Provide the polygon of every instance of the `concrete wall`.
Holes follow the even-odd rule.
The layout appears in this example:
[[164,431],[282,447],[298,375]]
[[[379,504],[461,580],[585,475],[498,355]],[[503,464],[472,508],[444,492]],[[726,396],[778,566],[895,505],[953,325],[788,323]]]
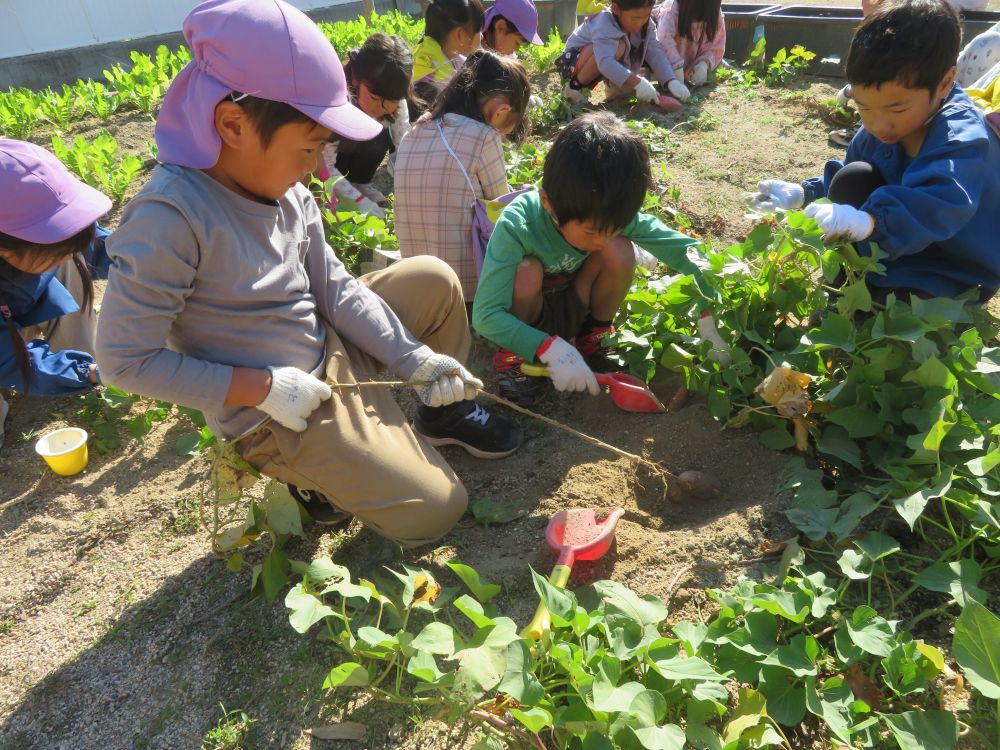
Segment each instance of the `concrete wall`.
[[[184,42],[180,29],[184,16],[197,4],[197,0],[0,0],[0,90],[11,86],[38,89],[88,78],[104,81],[103,70],[118,62],[128,62],[132,49],[151,54],[161,43],[175,48]],[[318,22],[356,19],[362,12],[362,0],[289,0]],[[375,0],[375,9],[383,13],[398,7],[402,12],[419,13],[418,0]]]

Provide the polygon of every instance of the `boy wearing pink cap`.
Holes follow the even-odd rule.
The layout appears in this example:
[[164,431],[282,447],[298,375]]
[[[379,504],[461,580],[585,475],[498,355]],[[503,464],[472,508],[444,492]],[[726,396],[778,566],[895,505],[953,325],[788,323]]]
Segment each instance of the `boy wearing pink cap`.
[[[466,509],[467,491],[433,445],[456,444],[486,459],[510,455],[521,443],[521,431],[472,401],[480,382],[460,364],[469,352],[470,336],[459,282],[447,265],[433,258],[410,259],[358,280],[351,276],[326,244],[320,214],[308,189],[298,182],[313,169],[322,146],[333,133],[361,141],[375,137],[382,127],[348,102],[343,69],[334,50],[309,18],[281,0],[210,0],[195,7],[183,24],[194,58],[168,89],[155,127],[160,161],[149,184],[129,203],[108,248],[114,264],[104,300],[96,353],[108,380],[129,390],[201,409],[217,436],[235,441],[236,451],[263,473],[287,483],[317,520],[336,522],[331,505],[407,547],[431,541],[446,533]],[[416,388],[422,402],[411,428],[387,388],[332,388],[325,382],[348,383],[369,381],[382,369],[422,384]]]
[[[92,354],[96,324],[92,304],[92,275],[106,276],[109,263],[104,246],[107,233],[95,223],[112,207],[109,198],[73,177],[54,155],[33,144],[0,138],[0,317],[8,331],[0,334],[0,387],[34,395],[62,395],[88,390],[100,380]],[[7,402],[0,395],[0,447],[3,443],[3,422],[8,410]]]
[[533,0],[497,0],[486,12],[483,24],[483,45],[503,55],[513,55],[525,43],[541,46],[545,44],[538,33],[538,15]]

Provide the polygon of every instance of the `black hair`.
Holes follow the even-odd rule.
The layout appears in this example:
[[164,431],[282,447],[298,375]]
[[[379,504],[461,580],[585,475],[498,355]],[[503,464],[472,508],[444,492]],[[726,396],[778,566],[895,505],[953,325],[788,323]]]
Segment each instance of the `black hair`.
[[619,11],[628,11],[655,6],[655,0],[613,0]]
[[440,119],[446,114],[458,114],[483,122],[482,108],[489,99],[499,96],[504,98],[511,107],[511,116],[518,119],[513,131],[507,138],[518,144],[525,137],[528,125],[527,112],[530,94],[530,82],[522,65],[514,57],[502,56],[488,50],[479,50],[470,57],[434,101],[431,111],[431,119]]
[[639,212],[651,181],[649,152],[641,137],[610,112],[591,112],[574,120],[558,135],[545,159],[542,184],[558,223],[562,224],[573,220],[594,222],[599,231],[618,231],[625,227]]
[[425,35],[437,41],[439,45],[443,45],[447,34],[457,28],[463,28],[474,34],[482,28],[485,16],[484,8],[480,0],[432,0],[425,13]]
[[496,50],[495,38],[496,40],[496,32],[495,28],[498,21],[504,21],[507,25],[509,30],[519,33],[513,23],[501,15],[497,14],[492,18],[488,27],[484,32],[483,37],[484,45],[488,48]]
[[847,57],[846,74],[848,82],[855,85],[880,87],[883,83],[896,82],[908,88],[927,89],[933,94],[951,68],[956,65],[961,36],[958,14],[951,4],[945,0],[904,0],[880,3],[855,31]]
[[679,11],[677,33],[681,36],[693,41],[697,41],[692,34],[692,25],[696,22],[704,22],[703,30],[705,39],[710,40],[714,39],[718,30],[718,26],[721,4],[721,0],[675,0],[679,4]]
[[312,118],[286,103],[260,98],[234,91],[230,95],[226,101],[232,101],[238,104],[246,113],[256,129],[264,148],[268,147],[276,131],[284,125],[295,123],[308,123],[317,124]]
[[407,44],[398,37],[379,32],[370,36],[359,49],[350,52],[344,70],[348,85],[354,90],[359,83],[364,83],[373,95],[389,101],[397,101],[408,97],[411,93],[410,80],[412,76],[413,56]]
[[[84,255],[94,239],[96,233],[95,224],[91,224],[78,233],[60,242],[48,244],[33,243],[8,234],[0,233],[0,248],[11,251],[16,255],[54,262],[63,260],[70,255],[80,275],[83,287],[82,294],[81,311],[91,311],[93,303],[93,284],[89,268]],[[29,391],[32,371],[30,360],[25,343],[14,321],[4,312],[0,317],[5,319],[15,358],[24,386],[24,393]],[[6,307],[6,301],[0,294],[0,306]],[[15,274],[27,275],[11,267]],[[0,264],[10,266],[0,259]]]

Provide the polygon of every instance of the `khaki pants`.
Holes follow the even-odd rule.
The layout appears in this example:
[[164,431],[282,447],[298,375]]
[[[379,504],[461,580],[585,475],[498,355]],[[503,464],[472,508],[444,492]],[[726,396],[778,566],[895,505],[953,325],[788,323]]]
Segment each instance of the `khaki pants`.
[[[468,497],[464,486],[440,454],[413,430],[388,388],[371,387],[334,390],[333,396],[314,412],[305,431],[298,434],[272,421],[235,445],[238,452],[261,473],[303,489],[318,490],[338,508],[349,512],[381,534],[409,548],[438,539],[449,531],[466,510]],[[427,255],[401,260],[387,269],[362,276],[360,280],[384,299],[414,336],[435,351],[450,355],[464,363],[472,343],[459,279],[445,262]],[[380,363],[327,328],[326,377],[331,382],[353,382],[370,380],[383,368]]]

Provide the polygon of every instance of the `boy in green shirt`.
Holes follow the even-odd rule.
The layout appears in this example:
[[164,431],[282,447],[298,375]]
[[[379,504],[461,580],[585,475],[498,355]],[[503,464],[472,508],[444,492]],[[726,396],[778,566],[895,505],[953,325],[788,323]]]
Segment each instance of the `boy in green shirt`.
[[648,150],[640,137],[610,112],[593,112],[578,118],[561,132],[546,157],[541,191],[522,194],[503,209],[489,242],[473,306],[473,326],[479,333],[500,347],[493,360],[501,396],[521,405],[532,404],[545,381],[524,376],[520,365],[538,359],[547,367],[556,390],[600,392],[594,374],[616,368],[601,342],[614,330],[612,323],[634,278],[637,251],[633,242],[680,272],[698,273],[687,254],[696,241],[669,228],[653,216],[638,213],[651,180]]

